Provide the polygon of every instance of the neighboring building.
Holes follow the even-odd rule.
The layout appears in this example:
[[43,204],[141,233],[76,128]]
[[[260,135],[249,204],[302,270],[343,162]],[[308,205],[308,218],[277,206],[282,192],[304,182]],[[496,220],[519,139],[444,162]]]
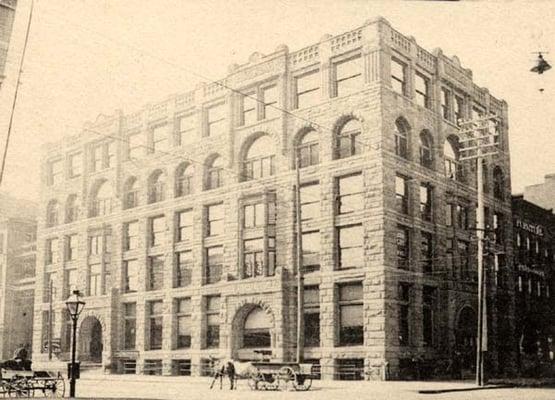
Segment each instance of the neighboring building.
[[528,201],[545,209],[555,209],[555,174],[549,174],[544,176],[544,183],[537,184],[526,186],[524,190],[523,196],[524,200]]
[[518,347],[518,367],[525,373],[537,373],[539,363],[543,361],[548,364],[553,363],[553,358],[555,331],[555,304],[553,295],[555,271],[555,218],[551,209],[547,210],[527,201],[521,196],[513,196],[513,207],[514,251],[516,307],[516,335]]
[[6,359],[11,358],[18,347],[25,345],[30,353],[33,333],[36,250],[36,207],[33,203],[11,197],[0,193],[0,359]]
[[116,372],[203,374],[211,356],[253,360],[264,350],[277,360],[294,360],[296,348],[296,292],[294,174],[295,149],[299,149],[305,297],[304,359],[319,363],[324,378],[361,379],[375,366],[387,364],[391,378],[414,375],[414,358],[438,359],[452,356],[456,349],[469,356],[462,361],[470,371],[475,353],[477,286],[475,226],[476,182],[474,167],[458,159],[458,120],[495,112],[500,118],[500,154],[485,161],[485,185],[488,223],[498,223],[496,251],[497,278],[490,281],[488,361],[493,370],[511,367],[514,360],[514,310],[512,273],[511,216],[507,104],[472,83],[472,72],[438,50],[431,54],[395,30],[382,18],[292,53],[282,44],[269,56],[254,52],[246,65],[231,65],[228,77],[128,115],[101,116],[80,134],[44,147],[38,242],[34,353],[40,353],[49,319],[47,293],[50,282],[57,288],[53,314],[54,337],[61,339],[64,360],[70,345],[69,326],[64,301],[74,287],[83,291],[87,303],[79,322],[79,359],[102,363]]
[[4,79],[4,72],[8,54],[9,44],[10,42],[15,15],[15,11],[17,4],[17,0],[0,0],[0,85]]

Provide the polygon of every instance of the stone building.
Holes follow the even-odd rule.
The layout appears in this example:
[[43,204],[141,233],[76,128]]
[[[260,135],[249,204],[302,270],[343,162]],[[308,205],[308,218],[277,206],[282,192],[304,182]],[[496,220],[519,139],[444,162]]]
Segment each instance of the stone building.
[[36,204],[27,201],[13,198],[0,192],[0,359],[10,359],[19,346],[26,346],[30,352],[33,336],[34,295],[35,285],[36,245]]
[[[476,329],[475,168],[459,159],[459,119],[494,113],[499,116],[500,153],[486,160],[485,185],[489,220],[497,219],[500,254],[512,255],[511,226],[507,105],[473,83],[472,72],[438,50],[432,54],[379,18],[338,36],[325,35],[320,42],[294,52],[281,44],[270,54],[253,53],[246,64],[230,66],[228,75],[221,81],[206,84],[130,114],[118,112],[85,125],[83,132],[44,147],[38,247],[35,348],[37,354],[49,318],[45,292],[51,281],[56,289],[53,327],[63,346],[59,358],[67,357],[69,326],[63,301],[75,287],[87,296],[78,334],[79,357],[118,372],[201,375],[211,358],[255,359],[265,352],[277,361],[296,358],[295,153],[300,166],[305,320],[303,358],[319,364],[324,378],[363,379],[382,367],[392,377],[407,377],[414,373],[413,358],[448,358],[457,348],[472,354]],[[504,278],[490,292],[494,299],[498,292],[510,300],[490,307],[489,359],[493,367],[509,365],[515,345],[495,340],[500,331],[512,332],[514,309],[510,256],[495,271]]]
[[554,349],[553,340],[555,336],[555,305],[552,294],[554,289],[555,257],[555,217],[550,209],[545,209],[525,200],[522,195],[512,197],[513,215],[515,272],[516,314],[516,328],[515,332],[518,346],[518,364],[520,372],[536,374],[542,363],[546,365],[553,365],[553,353]]
[[4,79],[4,72],[8,54],[9,45],[11,37],[13,24],[15,16],[15,12],[17,4],[17,0],[0,0],[0,85]]

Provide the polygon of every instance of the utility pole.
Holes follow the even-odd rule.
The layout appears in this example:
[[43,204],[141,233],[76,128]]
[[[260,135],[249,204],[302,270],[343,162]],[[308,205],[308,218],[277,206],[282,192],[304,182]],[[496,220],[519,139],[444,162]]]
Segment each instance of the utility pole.
[[300,363],[303,357],[304,325],[304,283],[302,259],[302,232],[301,213],[300,178],[300,166],[298,149],[296,146],[294,150],[296,176],[295,193],[296,228],[296,242],[297,286],[297,325],[296,348],[296,362]]
[[53,282],[54,281],[50,280],[49,285],[49,308],[48,331],[47,341],[48,349],[48,359],[52,361],[52,341],[53,319]]
[[497,116],[491,115],[461,122],[461,134],[463,138],[458,141],[461,145],[459,161],[476,160],[477,182],[477,248],[478,297],[476,364],[476,383],[479,387],[484,385],[484,353],[487,349],[487,338],[486,277],[484,263],[484,246],[485,222],[483,180],[483,162],[486,157],[497,154],[498,138],[499,134],[495,128],[492,132],[491,126],[499,121]]

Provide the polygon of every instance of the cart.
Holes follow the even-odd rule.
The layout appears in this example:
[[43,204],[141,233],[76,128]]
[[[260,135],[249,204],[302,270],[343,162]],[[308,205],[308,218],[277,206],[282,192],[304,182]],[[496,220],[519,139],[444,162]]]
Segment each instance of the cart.
[[56,397],[60,398],[64,396],[65,392],[65,382],[60,373],[56,373],[45,371],[20,370],[15,369],[1,368],[0,381],[0,394],[4,397],[32,397],[36,396],[45,397]]
[[290,390],[305,391],[310,389],[314,375],[312,369],[313,365],[308,363],[280,362],[252,362],[252,368],[249,374],[248,381],[249,387],[253,390]]

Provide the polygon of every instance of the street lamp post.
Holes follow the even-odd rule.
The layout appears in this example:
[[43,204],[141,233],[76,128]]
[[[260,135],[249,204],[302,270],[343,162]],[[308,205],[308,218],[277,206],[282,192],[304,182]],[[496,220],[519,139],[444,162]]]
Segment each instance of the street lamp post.
[[77,371],[76,358],[76,336],[77,322],[80,314],[85,306],[85,302],[81,300],[80,293],[78,290],[74,290],[71,295],[66,301],[66,306],[69,314],[72,320],[72,338],[71,361],[69,372],[70,386],[70,397],[73,398],[75,397],[75,388]]

